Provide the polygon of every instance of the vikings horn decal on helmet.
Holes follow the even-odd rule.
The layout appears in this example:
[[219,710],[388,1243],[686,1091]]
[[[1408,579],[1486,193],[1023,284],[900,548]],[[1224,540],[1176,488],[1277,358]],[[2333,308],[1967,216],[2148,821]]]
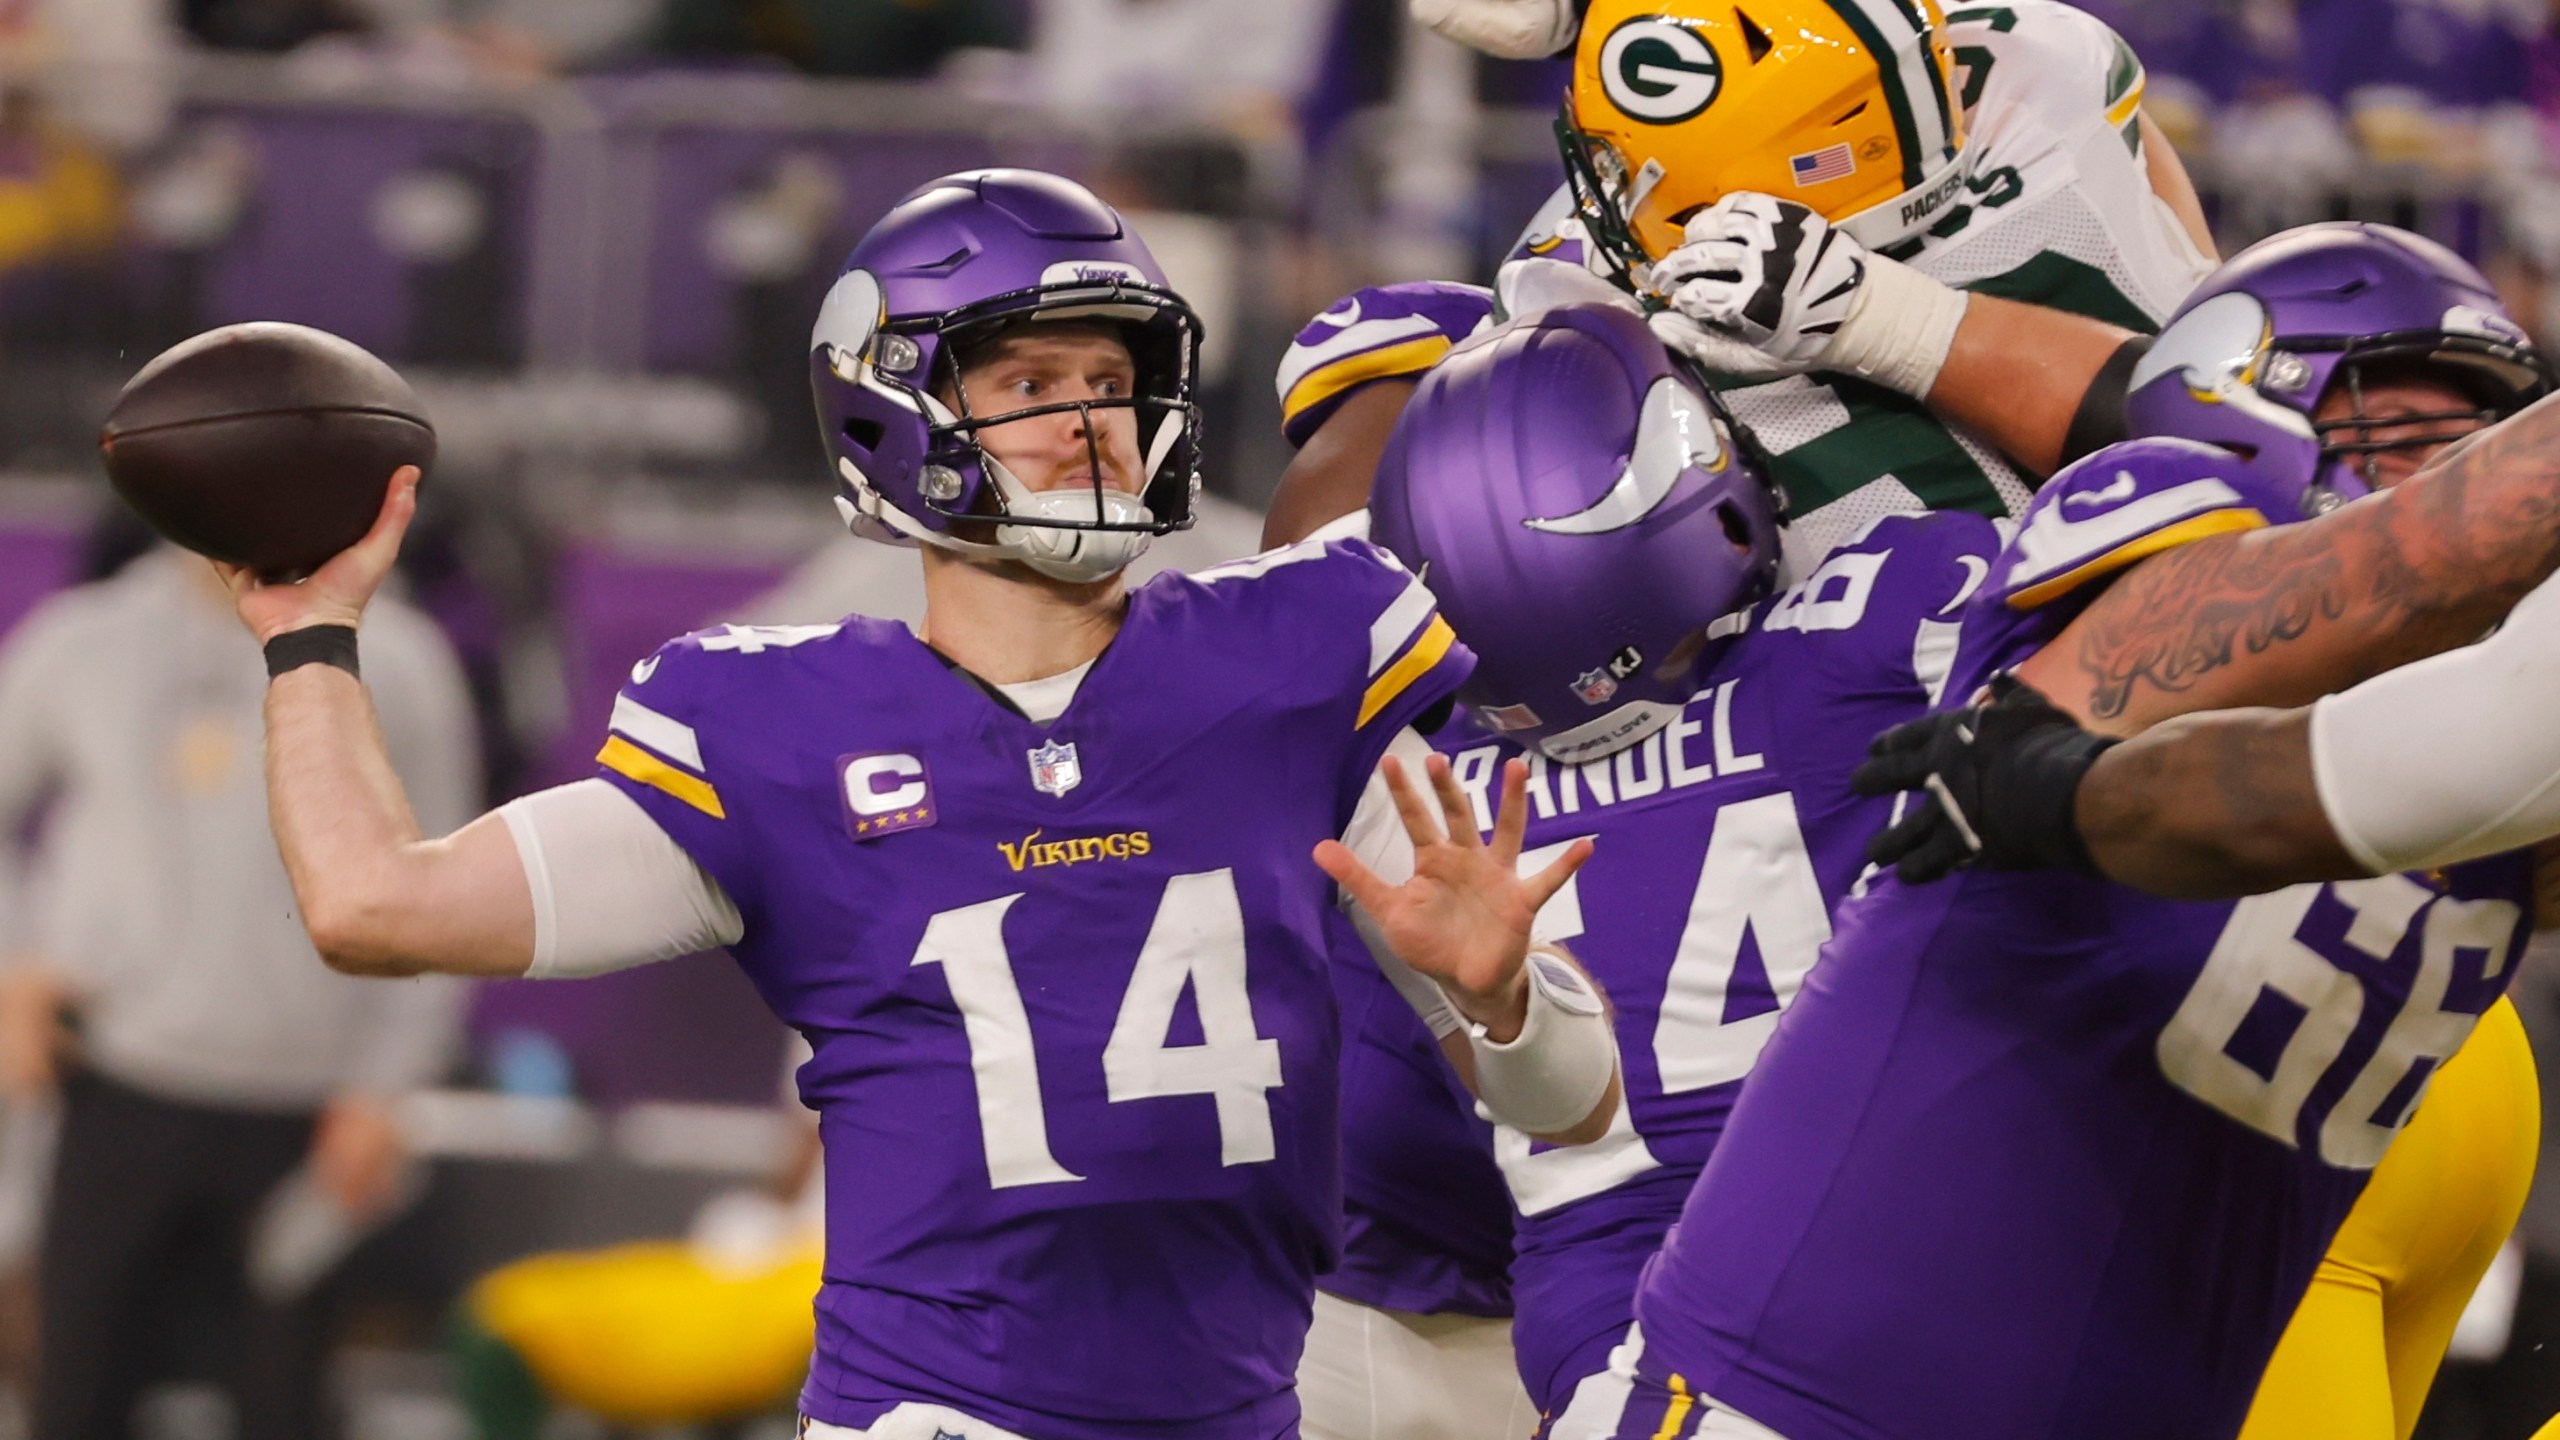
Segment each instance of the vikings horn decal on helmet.
[[[1079,184],[1037,171],[996,169],[960,173],[928,183],[899,202],[857,243],[822,307],[811,337],[811,375],[822,436],[841,490],[837,505],[855,534],[1019,561],[1058,579],[1096,581],[1133,562],[1153,536],[1188,527],[1198,486],[1199,411],[1194,399],[1201,326],[1124,219]],[[992,411],[976,410],[958,375],[963,353],[1014,326],[1074,319],[1115,326],[1135,365],[1134,394]],[[1087,450],[1087,482],[1035,493],[986,451],[980,434],[995,424],[1075,411]],[[1107,454],[1101,437],[1124,411],[1135,424],[1135,468]]]
[[1740,0],[1712,5],[1671,5],[1662,0],[1593,0],[1582,26],[1572,84],[1557,131],[1593,239],[1629,272],[1677,248],[1686,216],[1740,190],[1804,203],[1872,249],[1894,244],[1935,222],[1962,186],[1966,122],[1938,0]]
[[1417,388],[1380,461],[1371,504],[1371,537],[1426,578],[1452,625],[1483,639],[1478,668],[1460,695],[1472,711],[1558,761],[1589,761],[1638,741],[1676,716],[1725,621],[1768,593],[1779,554],[1774,501],[1761,474],[1729,434],[1711,397],[1675,365],[1638,316],[1613,305],[1567,305],[1525,318],[1452,354]]
[[[2478,271],[2441,245],[2409,232],[2367,223],[2338,221],[2290,230],[2243,250],[2206,278],[2171,318],[2131,376],[2126,407],[2129,434],[2199,440],[2245,454],[2266,474],[2300,489],[2307,511],[2316,512],[2368,492],[2372,457],[2385,450],[2436,445],[2515,412],[2553,389],[2554,373]],[[2376,442],[2360,419],[2363,377],[2376,365],[2429,367],[2470,393],[2477,405],[2452,412],[2392,417],[2393,439]],[[2349,417],[2320,423],[2313,416],[2334,392],[2354,399]]]

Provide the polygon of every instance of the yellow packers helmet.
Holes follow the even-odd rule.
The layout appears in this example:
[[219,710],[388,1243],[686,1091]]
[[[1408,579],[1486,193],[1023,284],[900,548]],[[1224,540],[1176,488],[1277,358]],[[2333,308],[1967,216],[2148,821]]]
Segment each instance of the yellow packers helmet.
[[1685,219],[1731,192],[1759,192],[1805,204],[1873,249],[1908,239],[1943,213],[1961,187],[1965,119],[1938,0],[1593,0],[1581,29],[1572,84],[1557,131],[1594,240],[1631,273],[1681,245]]

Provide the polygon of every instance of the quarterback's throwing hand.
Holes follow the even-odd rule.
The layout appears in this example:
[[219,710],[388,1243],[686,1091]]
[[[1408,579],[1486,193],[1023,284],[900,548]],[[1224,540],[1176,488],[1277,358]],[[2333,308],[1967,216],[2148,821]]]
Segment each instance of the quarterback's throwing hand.
[[1795,370],[1820,365],[1853,308],[1868,271],[1868,254],[1859,243],[1801,204],[1755,193],[1735,193],[1693,217],[1684,228],[1685,243],[1652,268],[1651,284],[1673,313],[1711,335],[1729,338]]
[[1454,780],[1447,757],[1434,754],[1425,764],[1437,801],[1437,814],[1392,756],[1381,767],[1415,852],[1415,874],[1401,886],[1388,883],[1338,841],[1326,840],[1314,851],[1317,864],[1374,918],[1391,947],[1413,970],[1439,982],[1469,1018],[1491,1025],[1508,1016],[1515,1024],[1525,989],[1524,967],[1535,915],[1592,854],[1593,842],[1585,837],[1538,874],[1522,877],[1517,868],[1527,821],[1525,762],[1514,758],[1505,768],[1491,842],[1480,840],[1469,799]]
[[1869,758],[1851,777],[1853,791],[1878,798],[1904,791],[1922,792],[1899,821],[1869,841],[1867,856],[1877,864],[1892,864],[1903,881],[1922,884],[1976,862],[1992,869],[2063,868],[2097,874],[2074,819],[2078,783],[2113,740],[2093,735],[2031,687],[2004,674],[1993,680],[1988,700],[1892,728],[1873,742]]
[[366,605],[390,574],[416,508],[421,472],[414,466],[402,466],[392,477],[375,524],[356,544],[334,556],[304,580],[290,583],[265,582],[247,568],[215,561],[214,568],[233,595],[238,615],[261,644],[289,631],[316,625],[358,625]]

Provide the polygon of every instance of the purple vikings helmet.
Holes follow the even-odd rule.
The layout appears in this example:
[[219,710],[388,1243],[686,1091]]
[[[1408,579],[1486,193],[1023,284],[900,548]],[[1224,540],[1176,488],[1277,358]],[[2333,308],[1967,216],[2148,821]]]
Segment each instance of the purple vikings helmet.
[[1699,666],[1722,622],[1767,593],[1779,556],[1775,507],[1764,478],[1740,453],[1708,394],[1676,366],[1640,317],[1612,305],[1553,308],[1471,341],[1430,372],[1405,410],[1380,461],[1371,502],[1371,537],[1421,574],[1480,660],[1461,697],[1481,722],[1566,763],[1604,757],[1667,724],[1693,694]]
[[[907,195],[858,242],[824,303],[812,334],[812,386],[825,444],[842,492],[836,504],[855,533],[874,539],[1015,559],[1062,580],[1097,581],[1133,561],[1153,536],[1188,527],[1198,484],[1198,410],[1193,399],[1201,325],[1122,217],[1079,184],[1034,170],[991,169],[944,176]],[[1135,394],[981,413],[957,384],[962,352],[1011,325],[1062,320],[1115,322],[1135,361]],[[985,451],[978,433],[995,423],[1071,410],[1083,413],[1093,483],[1034,494]],[[1135,497],[1106,485],[1091,412],[1115,408],[1135,411],[1142,470]]]
[[[2442,444],[2480,423],[2500,420],[2552,390],[2554,373],[2478,271],[2448,249],[2419,235],[2377,224],[2338,221],[2293,229],[2247,248],[2207,278],[2178,309],[2132,374],[2126,405],[2129,435],[2179,437],[2224,446],[2252,460],[2271,477],[2303,487],[2308,514],[2370,492],[2376,453]],[[2415,427],[2411,436],[2378,443],[2355,417],[2318,423],[2313,417],[2321,402],[2344,386],[2363,415],[2363,387],[2378,368],[2416,366],[2460,385],[2477,401],[2473,408],[2390,419],[2391,425]]]

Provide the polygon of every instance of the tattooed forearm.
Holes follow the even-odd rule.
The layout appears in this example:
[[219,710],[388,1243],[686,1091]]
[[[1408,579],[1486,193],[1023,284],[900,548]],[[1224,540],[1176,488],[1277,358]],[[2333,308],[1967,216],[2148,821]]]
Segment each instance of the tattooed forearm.
[[2127,735],[2177,714],[2236,705],[2299,705],[2382,671],[2474,640],[2560,564],[2560,397],[2538,404],[2448,453],[2398,488],[2308,522],[2206,539],[2147,560],[2098,597],[2039,661],[2035,683],[2100,729]]
[[2175,719],[2107,752],[2086,776],[2077,795],[2076,819],[2093,857],[2109,876],[2141,889],[2175,898],[2220,898],[2260,892],[2305,881],[2348,878],[2367,873],[2338,842],[2319,799],[2309,755],[2308,712],[2249,708]]
[[2120,719],[2143,692],[2181,694],[2243,655],[2259,654],[2308,634],[2318,620],[2338,621],[2347,611],[2346,585],[2333,555],[2302,557],[2268,553],[2266,546],[2243,543],[2260,537],[2245,535],[2194,544],[2150,559],[2121,581],[2076,621],[2067,639],[2088,683],[2086,704],[2092,719]]

